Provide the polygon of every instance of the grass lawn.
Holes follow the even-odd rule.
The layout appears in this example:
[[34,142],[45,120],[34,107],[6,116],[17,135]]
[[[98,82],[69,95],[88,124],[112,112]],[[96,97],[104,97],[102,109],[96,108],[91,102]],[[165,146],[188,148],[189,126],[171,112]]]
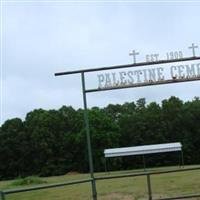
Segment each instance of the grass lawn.
[[[153,198],[166,197],[170,197],[180,195],[200,193],[200,170],[195,171],[190,171],[166,174],[156,175],[152,175],[151,178]],[[98,200],[118,200],[147,199],[147,191],[146,176],[142,177],[121,178],[117,179],[101,180],[97,181]],[[26,192],[15,194],[11,194],[6,196],[6,200],[91,200],[91,190],[90,183],[81,184],[43,190]],[[39,185],[46,184],[57,183],[61,182],[74,180],[79,179],[89,178],[89,174],[73,174],[69,175],[59,176],[54,177],[40,178],[44,183]],[[4,181],[0,182],[0,190],[4,190],[17,188],[21,188],[23,186],[15,186],[16,179],[11,181]],[[125,173],[136,172],[136,173],[140,170],[133,170],[129,171],[122,171],[106,173],[96,173],[95,176],[100,176]],[[169,169],[178,169],[178,167],[168,167],[166,168],[159,168],[147,169],[150,171],[154,170],[159,171]],[[28,186],[38,185],[36,184],[32,184]],[[188,167],[195,167],[193,166],[185,166]]]

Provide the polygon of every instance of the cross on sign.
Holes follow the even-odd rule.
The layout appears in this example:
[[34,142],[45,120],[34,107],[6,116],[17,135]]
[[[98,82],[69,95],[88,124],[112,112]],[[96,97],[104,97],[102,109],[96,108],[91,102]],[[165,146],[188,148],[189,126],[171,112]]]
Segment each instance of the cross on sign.
[[192,49],[193,53],[193,57],[195,57],[195,49],[199,47],[196,45],[196,47],[194,43],[193,42],[191,47],[188,48],[191,49]]
[[129,55],[129,56],[133,56],[133,62],[135,65],[136,61],[136,55],[139,55],[139,52],[136,52],[134,49],[131,54],[130,52]]

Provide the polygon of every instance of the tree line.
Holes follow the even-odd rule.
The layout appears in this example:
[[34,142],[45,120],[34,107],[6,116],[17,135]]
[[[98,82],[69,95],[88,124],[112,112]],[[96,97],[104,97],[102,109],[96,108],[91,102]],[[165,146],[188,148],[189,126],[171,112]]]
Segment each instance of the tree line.
[[[62,106],[59,110],[52,110],[36,109],[26,114],[24,122],[19,118],[8,119],[0,128],[0,180],[33,175],[44,176],[61,175],[72,171],[83,172],[89,172],[88,159],[85,129],[83,116],[84,110],[80,109],[75,110],[73,107]],[[94,107],[88,110],[90,125],[90,131],[92,144],[94,165],[95,171],[103,171],[105,162],[103,153],[104,149],[122,147],[173,142],[180,142],[183,144],[184,158],[186,164],[200,164],[200,99],[195,97],[192,101],[184,102],[176,97],[172,97],[164,100],[159,104],[154,102],[147,104],[145,99],[143,98],[135,102],[125,103],[122,105],[117,104],[115,105],[111,104],[103,108]],[[110,170],[122,170],[142,167],[142,160],[140,156],[130,156],[121,158],[111,159],[109,163]],[[173,165],[177,164],[177,155],[172,153],[164,153],[166,154],[153,155],[147,156],[147,166]]]

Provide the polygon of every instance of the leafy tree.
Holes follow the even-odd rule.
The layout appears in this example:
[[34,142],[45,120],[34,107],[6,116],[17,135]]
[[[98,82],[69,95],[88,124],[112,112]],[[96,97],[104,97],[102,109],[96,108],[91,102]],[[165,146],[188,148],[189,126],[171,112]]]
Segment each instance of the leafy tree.
[[[63,106],[57,110],[52,110],[36,109],[28,113],[24,121],[18,118],[7,120],[0,128],[0,179],[6,179],[33,175],[46,176],[64,174],[71,171],[88,172],[88,157],[85,126],[83,117],[84,113],[83,109],[76,110],[71,107]],[[147,104],[144,98],[140,99],[136,102],[127,102],[122,105],[117,104],[115,105],[111,104],[103,108],[94,107],[88,110],[89,121],[95,171],[100,171],[104,170],[104,149],[109,148],[154,144],[180,141],[183,145],[185,161],[188,164],[200,164],[200,151],[199,147],[200,143],[200,100],[196,96],[193,101],[184,102],[176,97],[172,97],[162,101],[161,105],[154,102]],[[142,158],[132,156],[115,159],[112,159],[111,164],[112,169],[118,169],[118,170],[135,168],[142,166]],[[177,155],[169,154],[148,155],[147,166],[156,166],[173,164],[177,163]]]
[[1,163],[0,168],[0,178],[10,178],[18,176],[23,176],[25,171],[25,165],[24,161],[25,153],[28,147],[27,143],[27,139],[26,135],[23,130],[23,122],[18,118],[13,118],[15,119],[8,120],[3,124],[0,130],[0,159]]

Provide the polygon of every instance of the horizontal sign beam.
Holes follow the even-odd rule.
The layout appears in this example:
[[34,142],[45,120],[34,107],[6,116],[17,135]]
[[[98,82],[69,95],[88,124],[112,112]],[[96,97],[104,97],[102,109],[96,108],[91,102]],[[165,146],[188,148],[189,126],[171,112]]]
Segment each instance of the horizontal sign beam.
[[126,68],[135,67],[147,66],[160,64],[173,63],[178,62],[191,61],[196,60],[200,60],[200,57],[186,57],[188,58],[183,58],[171,60],[163,60],[152,62],[142,62],[133,64],[119,65],[107,67],[95,68],[91,69],[87,69],[72,71],[63,72],[55,73],[55,77],[56,76],[68,75],[73,74],[85,73],[89,72],[102,71],[116,69]]
[[90,89],[89,89],[84,92],[89,93],[103,91],[113,90],[117,89],[134,88],[139,87],[150,86],[166,84],[175,83],[188,82],[192,81],[196,81],[200,80],[200,77],[193,77],[195,78],[190,78],[178,79],[174,79],[173,81],[173,79],[158,81],[154,82],[140,83],[132,84],[124,86],[116,86],[104,88]]

